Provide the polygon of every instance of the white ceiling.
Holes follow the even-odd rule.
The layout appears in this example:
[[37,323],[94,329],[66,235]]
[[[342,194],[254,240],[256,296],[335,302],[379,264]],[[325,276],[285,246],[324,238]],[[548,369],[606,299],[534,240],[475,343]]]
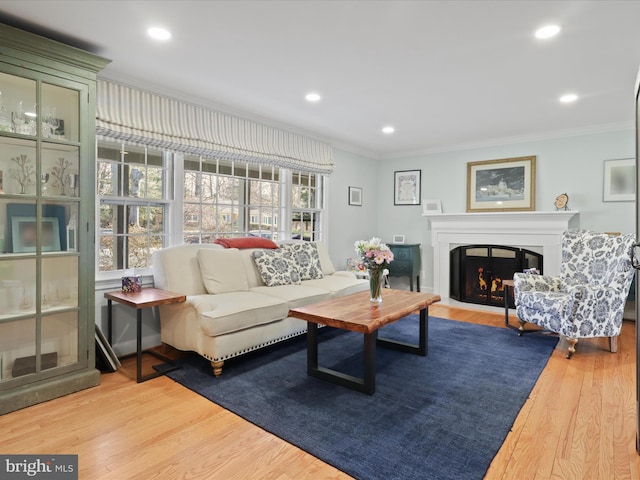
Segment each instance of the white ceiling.
[[[633,89],[640,61],[640,1],[190,1],[75,1],[1,0],[0,20],[81,46],[113,60],[100,76],[240,115],[291,128],[377,158],[390,158],[419,153],[632,126],[634,117]],[[535,29],[553,21],[564,28],[559,36],[543,43],[532,37]],[[173,33],[172,41],[160,44],[145,37],[147,27],[161,24]],[[558,96],[570,91],[580,94],[580,101],[570,105],[559,105]],[[305,103],[304,94],[313,90],[324,96],[318,104]],[[380,129],[387,124],[395,125],[396,133],[384,136]]]

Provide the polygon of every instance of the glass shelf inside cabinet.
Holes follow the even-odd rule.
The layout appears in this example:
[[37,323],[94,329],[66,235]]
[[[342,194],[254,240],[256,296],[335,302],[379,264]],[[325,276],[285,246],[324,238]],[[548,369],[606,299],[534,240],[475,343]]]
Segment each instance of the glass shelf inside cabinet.
[[78,91],[54,85],[42,83],[42,107],[40,112],[42,129],[41,136],[45,139],[51,139],[74,142],[78,142],[79,136],[79,95]]
[[[35,358],[36,350],[36,322],[35,318],[28,318],[4,323],[0,323],[0,381],[6,381],[23,373],[20,367],[20,363],[24,361],[23,359]],[[18,359],[18,365],[15,364]]]
[[77,146],[45,143],[42,150],[42,166],[40,176],[40,189],[42,196],[60,196],[79,197],[79,150]]
[[0,320],[21,316],[35,314],[36,306],[36,261],[34,258],[26,259],[12,259],[2,258],[0,261]]
[[51,367],[58,367],[71,364],[78,362],[78,351],[77,347],[78,337],[78,315],[76,311],[70,312],[59,313],[52,315],[43,315],[41,323],[42,327],[41,352],[50,357],[55,357],[55,363],[51,360]]
[[26,140],[8,137],[0,137],[0,194],[29,195],[36,195],[36,172],[37,168],[36,155],[36,142],[31,140]]
[[0,73],[0,132],[8,132],[20,135],[36,135],[37,131],[36,86],[36,81],[4,73]]
[[78,256],[55,256],[42,259],[41,307],[42,312],[47,314],[57,311],[78,307]]

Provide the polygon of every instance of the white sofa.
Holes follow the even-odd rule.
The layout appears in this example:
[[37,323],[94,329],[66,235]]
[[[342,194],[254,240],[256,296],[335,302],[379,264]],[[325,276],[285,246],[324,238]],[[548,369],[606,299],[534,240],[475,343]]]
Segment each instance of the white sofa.
[[[213,244],[180,245],[155,252],[153,260],[154,283],[155,287],[187,295],[186,303],[159,306],[162,342],[183,351],[194,351],[211,361],[214,374],[219,377],[225,360],[306,332],[306,322],[288,317],[289,309],[334,297],[367,290],[368,282],[347,271],[336,271],[323,244],[319,242],[290,242],[276,250],[227,248]],[[298,247],[309,253],[309,248],[318,250],[313,259],[322,271],[310,274],[319,278],[296,280],[295,275],[300,273],[299,262],[288,262],[293,277],[293,284],[266,286],[256,263],[254,252],[264,252],[264,258],[287,254],[287,261],[293,260],[292,250]],[[273,279],[266,277],[271,285]],[[308,256],[301,260],[306,262]]]

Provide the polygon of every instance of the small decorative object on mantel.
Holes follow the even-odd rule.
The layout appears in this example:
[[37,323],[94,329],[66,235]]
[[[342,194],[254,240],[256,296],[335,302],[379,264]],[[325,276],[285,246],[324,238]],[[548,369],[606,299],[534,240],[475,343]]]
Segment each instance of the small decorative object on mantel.
[[370,291],[370,302],[375,303],[382,303],[382,287],[384,283],[384,278],[389,272],[387,267],[394,258],[393,253],[387,245],[381,242],[380,238],[374,237],[367,241],[359,240],[355,242],[355,249],[361,260],[367,269],[369,275]]
[[442,207],[441,200],[437,200],[423,199],[423,215],[436,214],[442,214]]
[[567,194],[563,192],[563,194],[558,195],[555,200],[554,205],[556,208],[556,210],[569,210],[568,205],[569,198]]
[[20,186],[20,194],[26,194],[28,187],[35,184],[35,168],[31,161],[26,154],[21,154],[17,157],[11,158],[11,161],[16,164],[17,168],[9,170],[9,176],[17,181]]

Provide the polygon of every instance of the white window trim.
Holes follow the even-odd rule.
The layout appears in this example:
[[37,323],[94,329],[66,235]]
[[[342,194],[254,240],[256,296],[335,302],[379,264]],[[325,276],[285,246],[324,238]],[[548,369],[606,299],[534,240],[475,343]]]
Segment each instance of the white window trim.
[[[164,222],[164,233],[170,246],[176,246],[184,244],[184,219],[182,214],[184,193],[184,154],[180,152],[172,152],[164,151],[165,155],[172,155],[174,159],[168,158],[168,162],[173,161],[172,168],[166,169],[174,175],[165,182],[165,199],[143,200],[139,203],[163,203],[166,207],[167,216],[169,220]],[[284,239],[292,239],[291,223],[293,211],[317,211],[321,214],[319,226],[320,234],[319,240],[326,244],[329,237],[328,230],[329,204],[328,200],[329,182],[329,176],[316,173],[320,188],[320,196],[316,195],[316,202],[324,208],[308,208],[302,209],[292,208],[292,170],[285,168],[279,167],[279,185],[280,205],[278,209],[278,225],[274,225],[282,234]],[[97,285],[111,286],[121,279],[125,272],[124,270],[99,271],[99,249],[95,248],[96,281]],[[135,269],[135,274],[143,276],[143,284],[152,283],[153,268]],[[100,198],[96,203],[96,218],[100,218]],[[95,232],[96,238],[99,238],[99,222],[96,222]],[[96,162],[98,161],[97,150],[96,146]],[[284,230],[279,230],[280,226],[284,226]]]

